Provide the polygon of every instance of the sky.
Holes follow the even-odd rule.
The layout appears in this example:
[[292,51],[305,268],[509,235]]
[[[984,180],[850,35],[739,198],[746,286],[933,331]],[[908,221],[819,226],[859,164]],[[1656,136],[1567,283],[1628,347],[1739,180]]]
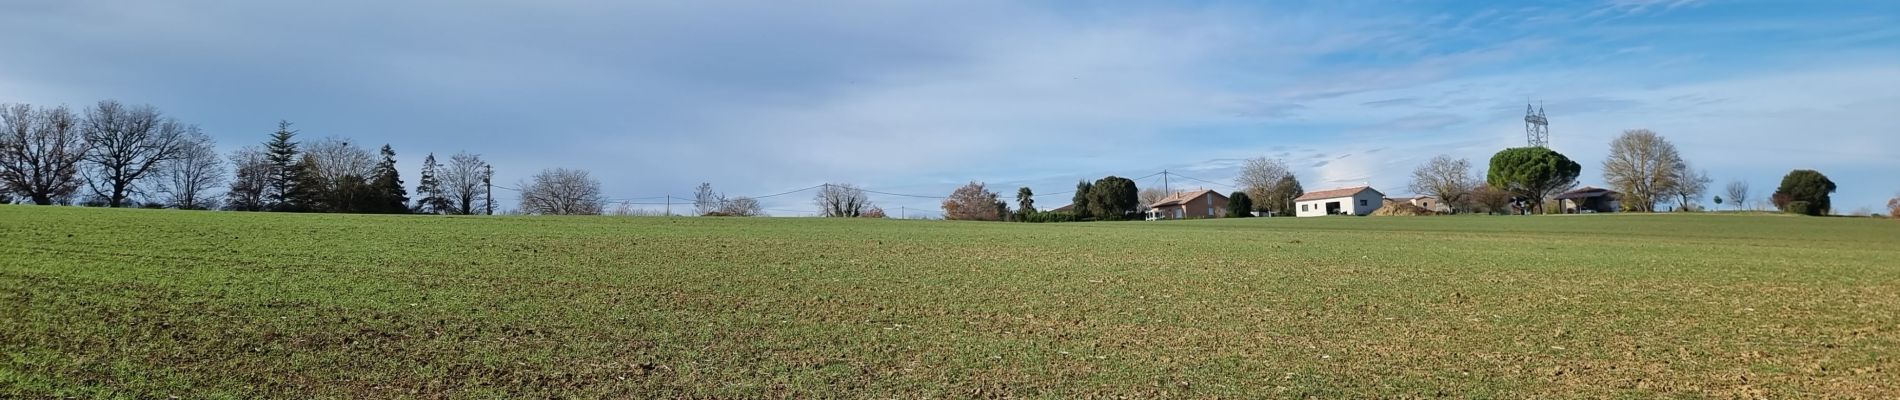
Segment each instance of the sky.
[[[168,1],[21,0],[0,2],[0,102],[81,107],[103,99],[152,105],[209,133],[224,152],[263,142],[279,120],[293,121],[305,140],[333,137],[394,146],[407,182],[413,186],[423,154],[477,153],[495,165],[496,181],[511,187],[545,168],[581,168],[600,180],[609,199],[656,204],[661,196],[689,197],[702,181],[733,197],[773,194],[830,182],[919,197],[872,194],[892,214],[937,216],[940,197],[974,180],[1009,198],[1023,185],[1039,193],[1039,209],[1066,204],[1076,182],[1111,175],[1133,178],[1168,170],[1169,188],[1231,190],[1241,160],[1258,156],[1284,159],[1308,190],[1369,184],[1392,196],[1405,195],[1411,169],[1440,154],[1470,159],[1480,172],[1493,152],[1523,145],[1525,105],[1541,105],[1550,117],[1551,147],[1584,165],[1581,184],[1603,186],[1601,163],[1612,139],[1626,129],[1650,128],[1676,144],[1689,162],[1713,176],[1711,194],[1730,181],[1747,181],[1762,200],[1791,169],[1818,169],[1839,184],[1835,211],[1878,210],[1900,191],[1900,53],[1900,2],[1635,0],[1518,2],[1399,1],[1238,2],[998,1],[364,1]],[[774,216],[808,215],[816,210],[809,191],[763,199]],[[517,197],[498,189],[502,208],[513,208]],[[1158,175],[1137,185],[1163,185]]]

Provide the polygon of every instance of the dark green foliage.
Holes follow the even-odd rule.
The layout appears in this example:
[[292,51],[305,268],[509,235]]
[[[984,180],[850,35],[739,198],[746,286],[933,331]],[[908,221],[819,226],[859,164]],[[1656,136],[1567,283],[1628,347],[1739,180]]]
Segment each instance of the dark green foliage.
[[432,152],[425,157],[416,194],[422,196],[416,200],[415,212],[429,214],[440,214],[452,209],[452,202],[443,194],[438,176],[440,165],[436,160]]
[[[1831,211],[1831,201],[1830,194],[1837,190],[1837,185],[1820,172],[1812,170],[1794,170],[1785,176],[1777,190],[1772,197],[1777,205],[1782,207],[1784,212],[1808,215],[1825,215]],[[1796,203],[1805,203],[1801,209],[1796,209]]]
[[1295,205],[1294,199],[1304,194],[1303,187],[1294,175],[1289,174],[1281,178],[1272,190],[1267,191],[1267,198],[1256,201],[1250,198],[1250,202],[1257,210],[1270,212],[1273,216],[1281,216],[1290,217],[1296,215],[1294,211]]
[[285,169],[284,175],[287,179],[287,185],[282,196],[283,200],[277,204],[276,210],[290,212],[318,212],[329,211],[326,207],[326,194],[331,192],[331,182],[324,181],[317,172],[317,166],[314,159],[308,155],[302,155],[298,162]]
[[1016,197],[1019,212],[1025,214],[1034,212],[1035,208],[1034,207],[1033,192],[1030,187],[1020,187]]
[[1095,181],[1088,193],[1089,213],[1098,220],[1126,220],[1138,217],[1139,198],[1138,189],[1135,183],[1130,179],[1112,176]]
[[1064,212],[1033,212],[1026,213],[1023,219],[1024,222],[1039,223],[1049,223],[1076,222],[1081,220],[1077,216],[1072,213]]
[[1229,201],[1227,211],[1228,217],[1237,218],[1246,218],[1252,216],[1251,212],[1254,208],[1252,200],[1246,192],[1242,191],[1235,191],[1229,197]]
[[1806,201],[1790,201],[1784,206],[1783,211],[1789,213],[1814,216],[1818,216],[1823,214],[1823,210],[1813,205],[1813,203]]
[[408,201],[407,192],[396,167],[395,154],[392,148],[386,144],[381,149],[382,159],[374,170],[369,190],[373,193],[373,200],[364,212],[381,213],[408,213]]
[[298,163],[299,150],[297,148],[298,143],[292,140],[298,132],[289,128],[293,125],[287,121],[280,121],[279,129],[272,134],[272,139],[266,143],[266,157],[270,165],[269,183],[266,189],[268,198],[273,208],[282,211],[288,211],[296,207],[290,203],[294,186],[298,177],[294,176],[294,170]]
[[1542,209],[1546,198],[1574,185],[1582,167],[1562,154],[1544,147],[1525,147],[1507,149],[1496,154],[1491,160],[1486,183],[1524,199],[1535,207]]
[[1077,219],[1082,220],[1086,220],[1093,217],[1090,204],[1091,197],[1089,196],[1094,186],[1089,182],[1085,180],[1078,183],[1072,198],[1072,211]]

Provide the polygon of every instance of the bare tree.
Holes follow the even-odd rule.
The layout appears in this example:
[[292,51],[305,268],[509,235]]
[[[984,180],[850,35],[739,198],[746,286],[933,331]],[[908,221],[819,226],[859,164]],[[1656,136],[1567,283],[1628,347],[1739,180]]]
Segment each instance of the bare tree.
[[864,217],[868,210],[875,208],[864,191],[850,184],[828,184],[822,186],[814,199],[815,204],[819,207],[821,215],[825,217]]
[[761,216],[765,214],[761,204],[755,199],[748,197],[736,197],[724,201],[716,212],[722,215],[742,217],[748,217]]
[[345,176],[367,177],[373,176],[378,159],[370,148],[354,144],[349,138],[329,137],[305,144],[303,154],[310,156],[316,164],[315,172],[318,178],[326,182],[333,182]]
[[983,183],[973,181],[968,184],[957,189],[941,203],[945,219],[952,220],[999,221],[1005,217],[1006,206],[998,207],[1002,202],[995,192],[988,191]]
[[1454,159],[1447,155],[1439,155],[1413,171],[1413,180],[1408,188],[1415,193],[1432,195],[1438,198],[1441,203],[1449,207],[1455,212],[1465,208],[1472,190],[1478,180],[1470,171],[1470,163],[1465,159]]
[[276,169],[265,150],[252,146],[247,146],[232,153],[229,157],[232,164],[234,174],[226,195],[226,209],[237,211],[263,211],[271,206],[270,191],[273,175]]
[[182,209],[214,209],[218,207],[219,199],[209,193],[211,189],[221,184],[226,175],[222,158],[216,151],[214,141],[208,136],[195,131],[187,135],[176,157],[159,164],[157,192],[162,196],[161,201],[170,207]]
[[1470,192],[1471,205],[1490,214],[1508,214],[1512,212],[1510,208],[1513,196],[1508,192],[1495,189],[1486,182],[1481,181],[1474,185]]
[[1697,208],[1696,201],[1707,192],[1708,186],[1713,180],[1705,170],[1695,170],[1690,168],[1687,163],[1683,163],[1681,169],[1675,172],[1671,180],[1675,183],[1664,193],[1677,198],[1677,210],[1682,211],[1692,211]]
[[105,100],[88,109],[80,130],[89,146],[84,158],[91,166],[86,172],[92,192],[110,207],[126,207],[128,199],[139,191],[137,184],[154,170],[158,164],[176,157],[185,140],[186,135],[197,131],[197,127],[166,118],[153,106],[128,107],[112,100]]
[[725,195],[715,192],[710,183],[703,183],[696,188],[694,200],[694,205],[695,215],[708,215],[717,212],[726,201]]
[[[1255,199],[1270,199],[1275,191],[1285,189],[1280,187],[1292,173],[1286,163],[1282,160],[1261,157],[1246,160],[1239,175],[1236,179],[1236,186],[1247,192],[1249,196]],[[1278,209],[1269,204],[1256,204],[1257,208],[1264,210]]]
[[486,163],[477,155],[464,152],[459,152],[451,157],[450,161],[443,170],[439,171],[438,179],[441,191],[450,201],[455,209],[453,213],[466,215],[473,214],[476,205],[485,195],[483,183],[489,169]]
[[542,170],[529,181],[522,185],[520,205],[522,212],[531,214],[552,215],[597,215],[603,212],[605,201],[598,181],[590,177],[586,171],[561,168]]
[[1888,217],[1896,219],[1900,219],[1900,195],[1897,195],[1886,203],[1889,210]]
[[1638,211],[1655,212],[1657,203],[1673,192],[1686,167],[1674,145],[1646,128],[1626,131],[1611,143],[1610,155],[1603,163],[1605,181],[1616,190],[1622,193],[1624,205]]
[[88,149],[79,130],[77,117],[65,107],[35,109],[27,104],[0,104],[0,192],[14,192],[38,205],[51,205],[60,199],[70,197],[80,185],[78,177],[79,163]]
[[1176,190],[1170,191],[1159,188],[1150,187],[1142,189],[1138,192],[1137,197],[1138,202],[1137,211],[1145,213],[1149,210],[1151,205],[1161,201],[1174,194],[1184,192],[1181,190]]
[[1750,188],[1748,182],[1737,180],[1729,182],[1726,186],[1725,194],[1728,198],[1730,202],[1736,206],[1738,210],[1747,206],[1747,201],[1749,197]]

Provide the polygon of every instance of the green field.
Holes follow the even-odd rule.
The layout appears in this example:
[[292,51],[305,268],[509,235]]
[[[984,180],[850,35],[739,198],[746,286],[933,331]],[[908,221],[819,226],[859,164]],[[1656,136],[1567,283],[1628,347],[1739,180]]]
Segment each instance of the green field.
[[1900,224],[1889,220],[1721,215],[1259,219],[1121,223],[1021,224],[890,220],[304,215],[0,206],[0,398],[57,396],[150,398],[847,397],[1492,397],[1889,397],[1900,395]]

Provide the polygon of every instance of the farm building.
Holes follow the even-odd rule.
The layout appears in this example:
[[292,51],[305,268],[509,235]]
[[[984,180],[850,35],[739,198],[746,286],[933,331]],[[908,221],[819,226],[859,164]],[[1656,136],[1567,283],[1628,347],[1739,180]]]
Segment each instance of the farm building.
[[1297,206],[1296,216],[1301,217],[1313,217],[1333,215],[1368,215],[1384,205],[1384,194],[1368,186],[1355,187],[1309,192],[1295,199]]
[[1165,219],[1210,218],[1224,217],[1229,203],[1228,197],[1211,190],[1200,190],[1187,192],[1175,193],[1155,203],[1151,204],[1147,219],[1152,220]]
[[1616,212],[1621,209],[1620,199],[1621,193],[1608,189],[1586,186],[1553,197],[1554,200],[1560,201],[1560,205],[1565,213],[1605,213]]
[[1393,202],[1406,203],[1420,208],[1426,210],[1439,213],[1446,213],[1451,211],[1449,207],[1441,202],[1437,197],[1428,195],[1421,195],[1414,197],[1388,198],[1384,199],[1389,202]]

